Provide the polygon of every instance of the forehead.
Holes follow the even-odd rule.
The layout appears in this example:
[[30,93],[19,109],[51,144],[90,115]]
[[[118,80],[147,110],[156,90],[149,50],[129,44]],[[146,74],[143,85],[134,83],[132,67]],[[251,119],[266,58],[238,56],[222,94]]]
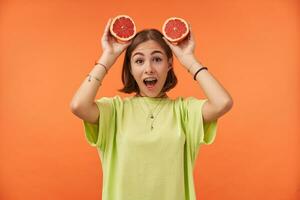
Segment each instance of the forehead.
[[139,52],[145,54],[143,55],[150,54],[154,51],[158,51],[157,50],[163,53],[164,54],[165,54],[164,50],[156,41],[152,40],[148,40],[148,41],[142,43],[138,45],[132,53],[132,57],[135,53]]

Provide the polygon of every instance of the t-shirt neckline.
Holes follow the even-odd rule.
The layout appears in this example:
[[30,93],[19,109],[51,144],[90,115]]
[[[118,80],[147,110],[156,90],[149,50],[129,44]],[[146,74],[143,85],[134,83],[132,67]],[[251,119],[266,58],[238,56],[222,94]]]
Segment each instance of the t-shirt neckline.
[[141,96],[134,96],[131,98],[138,99],[142,99],[147,101],[148,102],[156,102],[170,100],[170,98],[168,97],[155,97]]

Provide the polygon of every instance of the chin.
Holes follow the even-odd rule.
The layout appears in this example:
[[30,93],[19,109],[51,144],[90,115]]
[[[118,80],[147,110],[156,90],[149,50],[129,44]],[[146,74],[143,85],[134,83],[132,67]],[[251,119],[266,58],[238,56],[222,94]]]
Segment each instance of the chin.
[[149,95],[149,97],[158,97],[160,95],[158,94],[151,94],[153,95]]

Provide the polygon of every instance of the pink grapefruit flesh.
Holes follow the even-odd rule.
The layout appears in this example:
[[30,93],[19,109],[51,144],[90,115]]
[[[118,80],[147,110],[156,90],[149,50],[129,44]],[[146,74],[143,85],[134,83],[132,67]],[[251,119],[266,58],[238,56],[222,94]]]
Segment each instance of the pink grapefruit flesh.
[[183,40],[189,33],[189,28],[188,24],[184,19],[176,17],[171,17],[165,21],[162,29],[163,31],[164,36],[171,42],[176,44]]
[[136,27],[134,21],[129,16],[125,15],[118,15],[113,19],[110,27],[110,31],[113,36],[119,41],[122,42],[126,42],[130,40],[135,36],[136,32]]

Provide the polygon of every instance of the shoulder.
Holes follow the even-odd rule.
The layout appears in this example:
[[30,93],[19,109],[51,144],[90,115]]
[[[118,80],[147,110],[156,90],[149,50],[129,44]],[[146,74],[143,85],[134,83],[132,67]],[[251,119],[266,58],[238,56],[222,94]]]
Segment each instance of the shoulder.
[[189,113],[198,112],[199,112],[199,108],[201,108],[206,100],[207,99],[203,99],[197,98],[193,96],[183,97],[184,96],[180,96],[175,99],[174,100],[174,105],[176,109],[180,111],[181,115],[185,115]]
[[119,105],[123,103],[124,100],[118,95],[114,95],[116,96],[109,97],[107,96],[96,99],[96,103],[101,104]]
[[179,104],[182,104],[184,106],[188,106],[192,104],[202,104],[206,101],[208,100],[206,99],[197,98],[193,96],[184,97],[180,96],[181,97],[177,97],[174,101]]
[[96,100],[98,101],[103,100],[107,100],[107,101],[109,100],[113,101],[111,100],[120,100],[118,101],[123,100],[122,97],[118,96],[120,95],[116,95],[114,96],[109,97],[107,96],[101,97]]

